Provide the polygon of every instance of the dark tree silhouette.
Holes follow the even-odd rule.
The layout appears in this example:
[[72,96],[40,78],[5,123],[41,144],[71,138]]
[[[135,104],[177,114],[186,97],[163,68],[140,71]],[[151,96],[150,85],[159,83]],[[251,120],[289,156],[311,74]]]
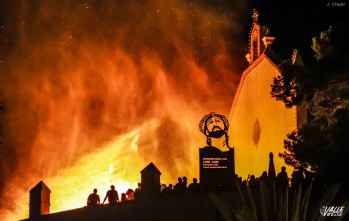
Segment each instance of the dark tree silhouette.
[[302,134],[301,130],[293,130],[291,133],[287,134],[287,137],[284,141],[284,149],[286,150],[278,155],[284,159],[287,165],[290,165],[297,169],[302,169],[301,164],[299,160],[297,160],[295,151],[296,153],[298,149],[298,143],[302,142]]
[[346,176],[349,172],[349,166],[348,162],[349,156],[349,148],[348,144],[347,133],[349,130],[349,110],[341,110],[337,112],[335,118],[338,121],[327,128],[322,128],[313,123],[303,126],[300,130],[289,133],[284,141],[284,145],[285,151],[279,154],[280,157],[284,158],[286,164],[293,166],[295,168],[307,173],[314,173],[316,179],[323,184],[332,184],[340,182],[346,182]]
[[[298,63],[293,63],[291,59],[283,61],[279,66],[279,69],[282,75],[275,77],[271,86],[271,96],[278,100],[283,101],[288,108],[306,103],[306,105],[314,101],[316,102],[320,91],[328,89],[328,86],[332,84],[349,80],[349,41],[347,37],[349,30],[347,23],[349,21],[343,21],[334,26],[330,26],[327,30],[320,33],[319,36],[312,38],[312,43],[311,47],[314,52],[314,60],[310,62],[305,66]],[[339,99],[337,102],[342,103],[348,98],[348,94],[344,94],[345,92],[340,94]]]
[[345,174],[349,174],[349,144],[348,140],[349,122],[349,42],[346,36],[349,30],[348,26],[344,22],[332,27],[312,39],[312,49],[314,50],[315,58],[314,62],[302,67],[293,64],[292,61],[285,61],[279,66],[281,75],[274,79],[271,91],[271,95],[277,99],[283,101],[286,107],[298,106],[302,105],[307,107],[308,113],[308,123],[298,130],[288,133],[284,142],[284,147],[285,151],[279,154],[285,161],[289,165],[306,173],[314,175],[315,179],[320,183],[326,185],[342,182],[348,190],[348,182]]
[[296,83],[296,77],[301,75],[303,71],[303,67],[298,66],[293,64],[291,60],[286,60],[280,64],[279,68],[282,74],[274,78],[271,91],[271,96],[276,98],[276,100],[280,100],[284,102],[286,107],[290,108],[295,105],[299,105],[301,102],[302,98],[299,86]]

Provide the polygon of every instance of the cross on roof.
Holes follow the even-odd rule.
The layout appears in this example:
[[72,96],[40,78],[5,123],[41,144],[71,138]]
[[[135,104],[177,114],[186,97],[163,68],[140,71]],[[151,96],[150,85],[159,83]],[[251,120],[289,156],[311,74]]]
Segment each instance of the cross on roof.
[[253,13],[252,17],[254,22],[257,22],[258,20],[259,14],[257,10],[255,9],[253,9]]

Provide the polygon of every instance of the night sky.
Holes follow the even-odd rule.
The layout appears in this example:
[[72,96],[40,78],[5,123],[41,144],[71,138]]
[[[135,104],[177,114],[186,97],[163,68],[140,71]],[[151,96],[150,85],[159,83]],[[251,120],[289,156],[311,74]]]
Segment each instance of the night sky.
[[[196,140],[205,139],[199,136],[198,125],[201,116],[213,111],[228,115],[241,74],[247,66],[245,55],[248,51],[248,36],[252,21],[252,8],[260,12],[259,22],[270,27],[272,35],[276,37],[272,48],[283,58],[291,58],[293,49],[298,48],[305,63],[315,62],[310,46],[312,38],[332,25],[344,20],[349,6],[336,6],[332,1],[270,1],[197,0],[155,1],[100,1],[94,0],[62,1],[46,0],[24,1],[12,1],[0,0],[0,178],[0,196],[7,199],[0,202],[0,220],[10,220],[23,214],[18,214],[18,205],[9,202],[16,201],[14,189],[19,189],[18,194],[26,194],[32,183],[57,174],[61,168],[68,168],[82,156],[91,153],[108,141],[137,128],[154,119],[160,123],[147,135],[158,141],[154,145],[140,150],[143,160],[148,161],[155,158],[167,173],[190,173],[191,167],[180,168],[189,158],[185,148],[187,141],[195,147]],[[164,157],[162,146],[170,146]],[[149,143],[148,138],[140,138],[140,143]],[[181,156],[178,164],[170,159]],[[153,155],[147,155],[150,149]]]

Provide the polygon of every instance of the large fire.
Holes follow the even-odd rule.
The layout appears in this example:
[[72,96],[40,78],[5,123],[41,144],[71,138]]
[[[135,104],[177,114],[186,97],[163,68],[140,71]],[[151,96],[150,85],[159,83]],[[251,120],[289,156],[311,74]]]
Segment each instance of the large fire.
[[205,138],[199,133],[198,124],[202,116],[212,111],[228,114],[239,78],[241,63],[237,67],[232,52],[241,45],[235,38],[241,28],[235,20],[238,10],[226,1],[215,4],[203,3],[199,1],[71,1],[23,1],[18,5],[11,2],[1,3],[0,34],[0,101],[4,110],[0,115],[2,135],[1,153],[0,213],[1,220],[14,220],[28,217],[29,190],[42,179],[51,190],[51,213],[84,206],[88,195],[96,187],[102,199],[110,184],[114,184],[120,193],[135,187],[140,180],[140,171],[152,161],[162,172],[161,179],[162,183],[173,183],[178,176],[198,177],[198,148],[205,144]]

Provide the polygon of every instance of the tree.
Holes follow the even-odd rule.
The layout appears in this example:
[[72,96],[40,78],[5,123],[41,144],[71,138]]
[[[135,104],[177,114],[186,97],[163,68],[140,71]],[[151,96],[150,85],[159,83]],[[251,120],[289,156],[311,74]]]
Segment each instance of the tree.
[[349,165],[348,167],[349,152],[347,134],[349,130],[349,110],[339,110],[334,118],[338,121],[327,127],[320,127],[319,125],[323,126],[322,123],[317,123],[313,122],[289,133],[284,141],[284,145],[285,151],[278,155],[283,158],[287,164],[308,174],[314,175],[316,180],[321,183],[327,185],[345,181],[347,179],[345,174],[349,174]]
[[289,133],[284,141],[284,151],[278,155],[285,160],[285,163],[305,172],[313,174],[318,182],[324,184],[331,184],[341,182],[347,187],[349,186],[346,180],[346,174],[349,174],[349,141],[348,137],[349,127],[349,44],[345,33],[348,33],[348,27],[345,22],[332,26],[318,36],[312,39],[312,48],[314,51],[314,56],[316,60],[312,63],[303,67],[295,65],[290,61],[283,62],[280,66],[281,75],[275,78],[271,90],[271,96],[284,102],[286,107],[290,107],[303,105],[306,106],[309,114],[307,124],[296,130]]
[[[309,102],[316,101],[317,92],[327,89],[329,85],[343,81],[349,81],[349,42],[347,36],[349,30],[346,20],[334,26],[330,26],[326,31],[321,32],[319,36],[312,38],[312,43],[311,47],[314,52],[315,61],[303,66],[296,63],[293,63],[291,59],[283,61],[279,66],[281,74],[274,79],[271,88],[271,96],[284,102],[286,107],[297,106]],[[347,103],[348,96],[344,92],[337,98],[337,102],[343,103]]]

